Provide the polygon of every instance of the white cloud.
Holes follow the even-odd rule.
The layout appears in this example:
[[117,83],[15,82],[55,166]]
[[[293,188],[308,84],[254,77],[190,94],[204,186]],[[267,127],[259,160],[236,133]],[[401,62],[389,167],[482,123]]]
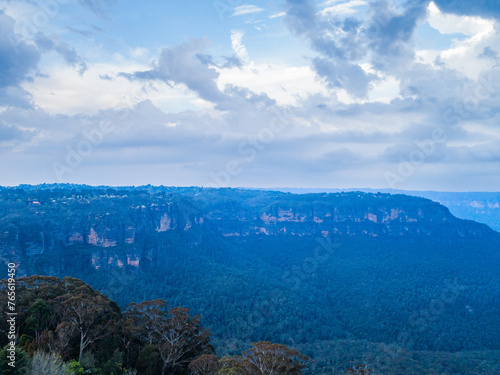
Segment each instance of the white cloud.
[[249,58],[248,57],[248,53],[245,46],[242,44],[243,32],[236,30],[232,30],[231,33],[231,37],[232,47],[237,56],[244,62],[248,62]]
[[498,45],[500,38],[496,29],[499,25],[494,20],[490,20],[479,17],[463,16],[442,13],[433,1],[428,5],[428,16],[427,21],[430,26],[442,34],[461,34],[469,36],[462,40],[458,39],[454,39],[450,48],[443,50],[425,50],[417,51],[416,53],[420,61],[430,65],[434,65],[437,57],[440,63],[444,63],[447,67],[458,71],[472,79],[477,79],[481,72],[486,69],[490,68],[494,65],[493,61],[478,58],[485,47]]
[[181,123],[177,122],[168,122],[170,123],[165,123],[164,126],[166,126],[168,128],[176,127]]
[[479,17],[463,16],[442,13],[433,1],[429,3],[428,10],[428,24],[442,34],[450,34],[459,33],[471,36],[476,40],[480,40],[490,34],[494,29],[494,21],[483,19]]
[[[325,7],[320,13],[325,16],[330,15],[347,15],[357,13],[355,12],[359,11],[354,8],[367,5],[367,1],[361,0],[352,0],[344,3],[338,4],[339,0],[330,0],[323,4]],[[336,5],[330,5],[334,3]]]
[[327,96],[327,91],[323,84],[318,80],[315,72],[308,66],[295,66],[260,64],[256,64],[252,63],[241,68],[227,68],[219,70],[220,74],[218,81],[218,86],[222,89],[228,85],[236,85],[241,87],[245,87],[256,93],[265,93],[272,99],[276,100],[279,105],[299,105],[301,100],[311,95],[320,93]]
[[286,15],[286,12],[277,12],[279,13],[275,13],[269,16],[270,19],[272,19],[284,16]]
[[[153,82],[145,86],[142,82],[129,80],[123,77],[116,76],[121,72],[125,71],[129,72],[148,69],[143,65],[129,61],[124,64],[102,63],[90,64],[87,72],[82,76],[74,69],[65,65],[53,65],[50,70],[44,72],[48,76],[38,76],[31,82],[25,82],[22,87],[31,94],[36,105],[51,114],[61,114],[72,115],[80,113],[93,113],[110,108],[130,107],[143,100],[148,99],[160,108],[167,111],[178,112],[188,109],[206,108],[206,103],[201,103],[199,98],[182,85],[171,87],[161,82]],[[111,79],[101,79],[105,76]]]
[[246,4],[245,5],[237,6],[233,12],[233,16],[237,16],[249,14],[262,12],[264,9],[261,8],[254,5],[250,5]]
[[229,85],[237,86],[246,88],[258,94],[266,94],[272,99],[276,100],[279,105],[297,105],[301,99],[313,94],[321,93],[326,95],[327,91],[324,85],[318,80],[315,72],[309,66],[290,66],[285,63],[277,64],[261,63],[257,64],[251,60],[245,47],[242,42],[243,32],[236,30],[232,30],[231,35],[232,47],[235,53],[243,62],[243,67],[236,67],[219,69],[220,76],[217,81],[219,89],[222,90]]

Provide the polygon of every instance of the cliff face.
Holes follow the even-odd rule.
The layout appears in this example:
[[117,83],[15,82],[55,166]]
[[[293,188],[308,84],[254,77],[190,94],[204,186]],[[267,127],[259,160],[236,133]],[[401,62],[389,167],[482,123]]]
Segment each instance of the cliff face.
[[445,207],[428,200],[405,196],[379,195],[359,193],[317,194],[299,196],[276,193],[266,193],[256,199],[244,200],[224,209],[217,209],[216,204],[207,204],[202,210],[204,218],[213,222],[223,236],[246,236],[254,234],[272,235],[321,236],[401,236],[414,235],[463,237],[488,234],[492,231],[485,226],[459,220],[452,216]]
[[[23,198],[4,191],[0,205],[3,231],[0,235],[1,256],[5,259],[15,258],[27,274],[34,271],[33,259],[60,255],[65,259],[70,252],[84,266],[90,266],[96,270],[112,267],[140,267],[143,262],[152,262],[165,251],[168,234],[189,236],[189,246],[197,246],[208,237],[222,239],[230,237],[243,241],[250,237],[319,237],[327,239],[348,236],[380,238],[402,237],[465,238],[493,235],[493,231],[484,225],[457,219],[445,207],[426,199],[400,195],[352,193],[295,195],[283,193],[224,189],[193,189],[180,192],[133,192],[123,191],[110,194],[100,191],[71,193],[44,199],[36,198],[43,193],[35,190]],[[64,270],[64,265],[55,260],[50,269]]]

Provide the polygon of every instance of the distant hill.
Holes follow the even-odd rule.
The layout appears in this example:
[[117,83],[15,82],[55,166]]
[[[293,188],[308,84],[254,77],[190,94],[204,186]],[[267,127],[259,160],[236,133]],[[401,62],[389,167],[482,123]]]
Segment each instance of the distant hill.
[[295,193],[293,194],[320,193],[324,192],[331,193],[335,193],[343,191],[357,191],[373,193],[381,192],[391,194],[402,194],[430,199],[443,205],[449,208],[451,213],[458,218],[472,220],[486,224],[496,231],[500,231],[500,192],[448,192],[426,191],[412,191],[389,189],[332,189],[310,188],[278,188],[273,190]]

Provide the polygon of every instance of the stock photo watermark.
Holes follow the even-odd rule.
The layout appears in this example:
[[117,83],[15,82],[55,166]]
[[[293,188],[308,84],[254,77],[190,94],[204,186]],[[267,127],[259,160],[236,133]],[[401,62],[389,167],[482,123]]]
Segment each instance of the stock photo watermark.
[[35,3],[37,10],[29,17],[25,17],[16,22],[19,24],[19,33],[15,33],[13,32],[9,33],[8,38],[12,46],[17,54],[19,47],[19,45],[25,41],[31,39],[36,35],[44,28],[48,26],[51,19],[55,18],[59,13],[61,5],[65,5],[71,2],[73,0],[43,0]]
[[[446,144],[448,136],[447,129],[437,127],[432,132],[428,138],[423,140],[415,140],[413,144],[413,150],[409,152],[407,156],[400,156],[400,161],[397,167],[396,171],[385,171],[384,176],[387,184],[390,188],[394,188],[398,185],[402,184],[415,173],[416,170],[427,162],[434,155],[440,144]],[[487,77],[481,76],[474,85],[472,82],[465,87],[466,97],[448,108],[442,115],[442,119],[445,124],[456,127],[461,123],[471,118],[473,113],[478,112],[481,101],[489,99],[495,94],[500,86],[500,80],[496,80],[491,72]]]
[[388,370],[400,357],[403,350],[410,350],[414,349],[415,339],[410,333],[421,334],[426,331],[429,324],[435,321],[444,314],[446,307],[454,304],[463,291],[468,289],[467,286],[459,284],[458,279],[452,280],[445,280],[445,286],[441,291],[438,298],[432,299],[429,303],[427,307],[414,312],[409,316],[408,320],[410,331],[406,330],[399,333],[395,344],[379,344],[379,349],[383,352],[376,357],[375,362],[380,370]]
[[317,238],[318,245],[315,247],[311,256],[307,257],[301,262],[292,266],[290,270],[285,271],[281,276],[281,287],[276,287],[270,292],[269,297],[261,301],[257,301],[253,303],[246,320],[238,318],[239,334],[242,338],[247,339],[251,337],[256,329],[260,327],[268,321],[277,309],[277,307],[283,304],[287,300],[286,291],[297,292],[301,285],[310,281],[313,274],[318,271],[323,263],[328,260],[341,245],[339,242],[333,242],[329,239]]
[[66,150],[67,152],[63,163],[56,161],[52,162],[52,168],[59,182],[63,182],[65,174],[70,173],[82,163],[85,157],[89,156],[96,147],[101,144],[105,136],[116,130],[116,124],[108,120],[101,120],[97,126],[93,129],[85,129],[82,131],[83,139],[79,141],[75,147],[66,146]]
[[65,181],[64,176],[72,172],[81,165],[85,158],[89,157],[92,153],[104,140],[106,136],[119,131],[124,132],[133,125],[130,124],[126,125],[125,121],[130,115],[132,106],[146,99],[146,91],[142,88],[135,91],[117,104],[114,108],[119,108],[116,112],[116,118],[100,120],[96,125],[90,116],[85,116],[81,121],[83,129],[81,133],[81,140],[74,146],[66,146],[66,154],[63,161],[54,161],[50,164],[57,179],[60,183]]
[[425,163],[426,160],[433,155],[438,144],[444,144],[446,141],[446,132],[440,128],[435,128],[429,138],[422,140],[415,140],[414,144],[417,148],[408,154],[406,158],[401,155],[400,160],[396,173],[389,171],[385,172],[384,176],[388,185],[392,188],[394,188],[399,184],[404,183],[415,171],[418,167]]
[[237,7],[244,5],[244,1],[240,0],[216,0],[212,2],[212,5],[218,16],[221,21],[222,21],[227,18],[232,16],[235,12]]
[[16,349],[17,329],[16,316],[17,318],[16,303],[16,265],[13,263],[8,263],[7,266],[8,268],[7,273],[8,277],[7,282],[7,302],[6,311],[8,327],[7,334],[8,341],[7,352],[8,366],[15,368],[16,366]]
[[243,166],[254,161],[259,153],[265,150],[268,145],[274,140],[277,133],[282,133],[288,124],[289,126],[291,117],[290,113],[285,111],[281,112],[277,110],[274,110],[274,114],[267,127],[262,128],[254,137],[248,137],[244,140],[240,142],[237,148],[238,155],[247,157],[243,159],[237,158],[231,160],[227,162],[224,168],[216,172],[211,172],[209,173],[211,180],[215,183],[216,187],[225,187],[230,186],[231,178],[239,175],[243,170]]

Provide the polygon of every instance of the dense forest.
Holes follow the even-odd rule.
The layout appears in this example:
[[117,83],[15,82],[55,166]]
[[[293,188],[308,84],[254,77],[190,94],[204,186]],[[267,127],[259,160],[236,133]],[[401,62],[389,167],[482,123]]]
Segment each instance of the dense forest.
[[[70,375],[97,374],[101,375],[142,374],[146,375],[185,374],[201,375],[222,374],[300,374],[308,358],[283,345],[266,342],[258,342],[239,356],[218,358],[210,342],[210,332],[200,324],[200,317],[190,315],[189,310],[181,307],[169,308],[164,300],[145,301],[131,304],[123,311],[111,300],[78,279],[67,277],[62,280],[53,277],[33,276],[28,278],[21,278],[16,281],[17,301],[17,335],[19,339],[15,351],[16,362],[9,359],[11,355],[6,334],[0,337],[0,343],[4,349],[0,350],[0,372],[5,375]],[[0,301],[2,306],[7,306],[8,281],[2,279]],[[0,332],[5,333],[10,330],[5,318],[0,323]],[[357,370],[352,367],[349,372]]]
[[[5,263],[14,262],[18,267],[18,276],[43,275],[79,278],[117,303],[125,316],[132,302],[165,300],[169,305],[154,307],[167,312],[178,306],[186,307],[212,334],[203,354],[240,358],[258,342],[275,343],[308,357],[307,366],[300,370],[305,374],[342,374],[351,366],[365,363],[378,374],[499,374],[500,336],[498,313],[500,306],[500,236],[485,225],[455,218],[446,207],[422,198],[377,193],[295,194],[252,190],[155,187],[119,188],[60,185],[0,189],[0,255]],[[61,353],[64,360],[79,359],[79,344],[74,344],[72,353]],[[113,355],[109,352],[95,359],[101,365]],[[137,362],[123,362],[123,367],[139,369]],[[123,356],[129,355],[123,347],[116,346]]]

